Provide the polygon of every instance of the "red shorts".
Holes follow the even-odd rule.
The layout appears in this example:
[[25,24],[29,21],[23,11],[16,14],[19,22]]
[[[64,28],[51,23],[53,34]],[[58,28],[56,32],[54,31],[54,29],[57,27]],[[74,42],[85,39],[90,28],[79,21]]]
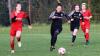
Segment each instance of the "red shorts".
[[10,36],[16,36],[16,32],[19,31],[23,32],[22,31],[22,27],[11,27],[10,32]]
[[84,21],[84,25],[82,25],[82,21],[80,22],[81,28],[83,31],[84,33],[86,29],[90,29],[90,22],[88,21]]

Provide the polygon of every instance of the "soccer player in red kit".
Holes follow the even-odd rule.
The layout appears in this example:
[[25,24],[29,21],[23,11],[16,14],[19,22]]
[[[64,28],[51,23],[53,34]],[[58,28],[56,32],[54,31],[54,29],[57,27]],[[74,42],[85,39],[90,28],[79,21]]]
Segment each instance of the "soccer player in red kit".
[[11,49],[11,53],[14,53],[15,52],[14,45],[14,37],[16,37],[18,42],[18,47],[21,47],[21,40],[22,26],[22,22],[23,18],[27,18],[29,25],[29,29],[33,28],[31,26],[30,20],[26,13],[25,12],[21,10],[21,3],[17,2],[16,7],[14,11],[13,10],[10,17],[11,19],[11,23],[10,36],[10,43]]
[[90,24],[90,20],[92,17],[92,15],[89,9],[86,8],[86,3],[82,3],[82,11],[81,11],[83,15],[84,19],[84,24],[82,24],[82,19],[80,22],[81,28],[84,33],[86,41],[86,45],[90,44],[89,43],[89,36]]

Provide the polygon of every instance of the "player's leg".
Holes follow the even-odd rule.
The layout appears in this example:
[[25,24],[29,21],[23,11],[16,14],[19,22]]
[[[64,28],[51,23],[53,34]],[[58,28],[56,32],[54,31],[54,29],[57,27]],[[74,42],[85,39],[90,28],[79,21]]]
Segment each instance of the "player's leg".
[[85,26],[85,31],[84,35],[85,33],[86,45],[90,44],[89,43],[89,36],[90,24],[88,21]]
[[51,36],[51,47],[55,46],[54,45],[54,33],[52,31]]
[[77,31],[78,31],[76,27],[76,24],[71,24],[70,27],[71,33],[72,31],[72,47],[74,43],[76,38]]
[[16,33],[15,30],[11,29],[10,32],[10,41],[11,53],[14,53],[15,52],[14,47],[14,38]]
[[72,45],[73,45],[76,39],[76,34],[77,36],[78,29],[74,29],[74,31],[72,33]]
[[10,41],[11,53],[14,53],[15,52],[14,47],[14,36],[10,36]]
[[51,42],[51,46],[50,51],[54,51],[52,50],[55,49],[55,45],[57,40],[57,35],[63,30],[61,29],[56,29],[58,30],[54,30],[51,34],[52,35]]
[[89,43],[89,29],[86,29],[85,33],[86,45],[90,44]]
[[55,40],[58,38],[54,37],[54,32],[52,32],[51,35],[51,44],[50,51],[54,51],[52,50],[55,49]]
[[89,39],[88,41],[89,37],[89,24],[86,23],[88,22],[84,22],[84,25],[81,25],[81,28],[84,34],[85,39],[86,41],[86,45],[90,44],[89,43]]
[[16,32],[16,36],[18,43],[18,47],[21,47],[21,32],[23,31],[19,30],[17,31]]
[[57,39],[58,34],[62,31],[59,29],[57,29],[54,33],[54,37],[53,35],[54,39],[54,46],[55,46]]
[[85,33],[85,22],[83,26],[82,22],[81,21],[80,25],[83,32]]
[[70,29],[72,36],[72,46],[73,44],[73,36],[74,28],[71,24]]
[[54,27],[51,27],[51,44],[50,51],[54,51],[52,50],[55,49],[54,44]]

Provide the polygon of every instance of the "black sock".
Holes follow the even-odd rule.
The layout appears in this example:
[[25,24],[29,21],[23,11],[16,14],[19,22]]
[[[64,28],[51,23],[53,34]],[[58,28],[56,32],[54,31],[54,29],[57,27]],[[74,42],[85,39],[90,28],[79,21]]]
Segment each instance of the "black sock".
[[74,43],[76,38],[76,36],[74,34],[72,38],[72,43]]

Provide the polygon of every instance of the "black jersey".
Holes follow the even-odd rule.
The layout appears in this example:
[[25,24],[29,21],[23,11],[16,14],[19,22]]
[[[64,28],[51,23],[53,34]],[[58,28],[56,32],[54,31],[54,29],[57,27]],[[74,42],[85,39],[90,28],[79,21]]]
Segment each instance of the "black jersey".
[[[67,17],[65,18],[68,19],[70,18],[67,16],[68,15],[63,12],[57,13],[59,12],[54,11],[54,13],[53,11],[49,17],[49,19],[53,20],[52,21],[52,26],[58,28],[62,28],[62,23],[63,17]],[[51,18],[53,17],[55,16],[55,18]]]
[[73,21],[71,21],[71,23],[76,24],[80,24],[80,20],[81,18],[83,22],[84,20],[83,15],[79,12],[73,11],[70,15],[71,19],[73,19]]
[[74,31],[74,29],[79,29],[80,23],[81,18],[83,22],[84,21],[83,16],[80,12],[72,11],[69,15],[71,19],[71,23],[70,27],[71,31]]

